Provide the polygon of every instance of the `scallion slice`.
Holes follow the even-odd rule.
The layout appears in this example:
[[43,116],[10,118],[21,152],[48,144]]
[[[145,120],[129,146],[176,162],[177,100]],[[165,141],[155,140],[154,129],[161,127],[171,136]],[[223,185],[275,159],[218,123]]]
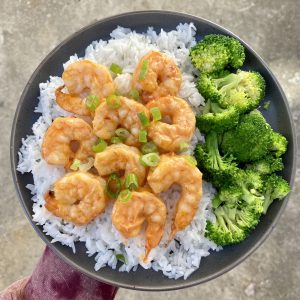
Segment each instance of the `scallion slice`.
[[149,66],[149,62],[148,60],[144,60],[142,65],[141,68],[139,76],[139,80],[144,80],[146,77],[148,70]]
[[129,97],[137,101],[141,100],[140,99],[139,91],[137,89],[133,88],[129,91],[128,95]]
[[100,104],[100,100],[98,96],[94,95],[90,94],[92,95],[90,95],[86,98],[86,102],[85,103],[87,108],[91,111],[95,111],[99,104]]
[[112,145],[113,144],[117,144],[122,143],[122,139],[119,137],[113,136],[115,137],[112,137],[110,141]]
[[140,130],[139,133],[139,142],[144,143],[148,142],[147,141],[147,131],[144,130]]
[[117,198],[120,192],[121,188],[122,185],[121,180],[117,174],[116,173],[112,173],[109,177],[107,181],[106,187],[105,190],[107,195],[112,198],[115,199]]
[[137,175],[133,173],[131,173],[127,175],[125,179],[125,188],[131,190],[137,190],[139,186],[138,179]]
[[196,160],[193,156],[188,155],[184,155],[185,160],[187,161],[190,166],[195,167],[197,165],[197,161]]
[[181,142],[179,145],[179,150],[180,152],[184,152],[188,150],[189,148],[189,144],[185,142]]
[[158,150],[156,145],[152,142],[148,142],[142,146],[141,149],[143,154],[148,154],[153,152],[157,152]]
[[106,98],[106,102],[109,107],[113,109],[118,109],[121,105],[121,101],[119,96],[115,95],[111,95]]
[[146,112],[139,112],[138,114],[139,120],[140,118],[141,124],[145,127],[147,127],[150,123],[149,119],[148,118],[145,113]]
[[101,152],[105,150],[107,146],[107,144],[104,140],[100,139],[99,139],[98,143],[94,145],[93,146],[92,148],[93,152],[97,153]]
[[161,113],[159,108],[158,107],[154,107],[150,109],[151,115],[152,113],[152,117],[154,121],[158,121],[161,120],[162,116],[161,118]]
[[110,67],[110,71],[115,74],[121,74],[123,70],[122,67],[114,63],[112,63]]
[[117,260],[118,260],[123,263],[126,264],[126,260],[123,254],[116,254],[116,256]]
[[78,170],[81,164],[81,161],[77,159],[75,159],[70,167],[71,170],[76,171]]
[[140,157],[140,161],[142,165],[152,167],[154,167],[158,165],[160,158],[158,153],[149,153]]
[[129,131],[124,128],[118,128],[115,132],[116,136],[117,136],[123,140],[126,140],[130,134]]
[[132,196],[132,192],[128,189],[126,189],[120,192],[118,197],[117,200],[123,203],[126,203],[131,200]]

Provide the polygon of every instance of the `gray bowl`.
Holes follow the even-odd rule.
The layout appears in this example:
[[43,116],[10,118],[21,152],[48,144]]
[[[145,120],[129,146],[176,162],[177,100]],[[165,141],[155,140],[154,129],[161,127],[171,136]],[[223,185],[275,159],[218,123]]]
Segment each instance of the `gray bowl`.
[[[273,203],[266,216],[262,217],[258,226],[248,238],[238,245],[225,247],[223,251],[217,252],[212,252],[210,256],[202,259],[200,268],[186,280],[181,279],[175,280],[168,279],[159,272],[144,269],[140,267],[136,272],[124,273],[106,267],[96,272],[94,268],[94,257],[87,257],[84,243],[76,243],[77,253],[73,254],[71,249],[58,243],[51,244],[51,238],[45,235],[41,226],[37,226],[32,220],[32,204],[30,192],[25,186],[34,181],[31,174],[21,174],[16,171],[18,160],[18,150],[21,145],[21,139],[32,133],[31,127],[39,116],[34,110],[38,103],[39,89],[39,83],[44,82],[52,75],[61,76],[63,69],[62,64],[69,59],[70,55],[77,53],[83,56],[85,47],[94,40],[110,38],[109,34],[118,25],[131,28],[139,32],[145,31],[148,26],[153,26],[157,30],[173,30],[178,23],[193,22],[197,28],[197,41],[207,34],[216,33],[237,37],[224,28],[201,18],[181,13],[165,11],[142,11],[122,14],[101,20],[82,29],[65,40],[58,46],[42,61],[29,80],[23,92],[16,110],[11,135],[11,165],[14,182],[19,198],[27,217],[38,234],[53,251],[69,264],[91,277],[110,284],[131,289],[155,291],[170,290],[184,288],[199,284],[215,278],[228,271],[240,263],[262,244],[275,226],[287,203],[287,199]],[[292,185],[294,180],[296,160],[296,142],[295,131],[291,115],[286,98],[278,82],[264,61],[245,43],[241,41],[246,49],[246,60],[243,69],[249,69],[259,71],[266,80],[266,101],[271,100],[270,110],[262,112],[273,128],[286,136],[289,142],[288,151],[283,157],[285,168],[281,175]]]

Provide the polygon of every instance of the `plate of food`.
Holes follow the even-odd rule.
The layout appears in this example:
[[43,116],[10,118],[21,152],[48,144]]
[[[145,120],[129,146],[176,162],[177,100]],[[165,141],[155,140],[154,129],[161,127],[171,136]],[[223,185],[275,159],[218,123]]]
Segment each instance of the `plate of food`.
[[295,131],[287,101],[281,87],[263,60],[243,41],[227,30],[204,19],[176,12],[158,11],[140,11],[127,13],[103,19],[78,31],[55,48],[40,64],[26,85],[16,110],[11,137],[11,162],[13,177],[20,201],[31,224],[46,244],[68,263],[91,277],[120,287],[144,290],[170,290],[188,287],[213,279],[236,266],[261,245],[274,227],[286,205],[295,175],[296,145]]

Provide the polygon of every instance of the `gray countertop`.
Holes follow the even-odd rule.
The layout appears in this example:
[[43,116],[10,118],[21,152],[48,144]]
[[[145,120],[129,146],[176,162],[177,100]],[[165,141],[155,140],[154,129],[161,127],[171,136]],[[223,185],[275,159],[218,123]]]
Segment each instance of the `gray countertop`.
[[[300,132],[300,107],[299,96],[300,88],[300,4],[298,0],[230,1],[220,0],[184,1],[150,0],[121,1],[115,0],[101,1],[93,0],[89,1],[71,0],[67,1],[9,0],[1,0],[0,7],[0,95],[0,160],[1,164],[0,177],[0,290],[16,280],[30,274],[44,247],[43,243],[38,237],[25,217],[19,204],[14,189],[10,173],[9,152],[9,139],[13,115],[20,95],[30,75],[47,53],[70,34],[95,20],[111,15],[133,10],[161,9],[185,12],[205,18],[224,26],[239,36],[254,48],[269,65],[281,84],[286,94],[293,112],[297,131]],[[300,227],[298,223],[300,219],[300,206],[296,201],[299,194],[299,173],[297,172],[295,187],[287,207],[277,226],[265,243],[249,258],[233,270],[214,280],[199,286],[180,291],[155,293],[148,293],[120,290],[116,299],[240,299],[299,299],[300,291]]]

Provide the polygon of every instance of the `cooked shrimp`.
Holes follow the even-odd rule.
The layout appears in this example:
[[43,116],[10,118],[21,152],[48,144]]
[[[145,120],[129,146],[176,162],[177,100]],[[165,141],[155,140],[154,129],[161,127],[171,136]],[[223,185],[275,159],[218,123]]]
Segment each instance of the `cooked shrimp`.
[[159,52],[151,51],[146,55],[142,58],[134,72],[132,82],[133,88],[135,88],[139,91],[140,95],[144,102],[148,102],[159,97],[170,95],[177,95],[180,88],[182,79],[180,70],[172,60],[167,56]]
[[124,237],[128,238],[137,236],[141,231],[143,223],[146,221],[147,225],[145,233],[146,237],[146,240],[144,261],[146,261],[150,251],[158,245],[163,235],[165,223],[166,223],[166,206],[160,199],[153,194],[147,191],[140,192],[132,192],[132,198],[126,203],[117,200],[114,205],[112,215],[112,222],[114,225],[121,233]]
[[153,140],[155,144],[164,150],[169,152],[178,151],[180,146],[180,142],[188,142],[192,137],[195,130],[195,116],[190,106],[183,99],[172,96],[165,97],[159,98],[148,103],[146,106],[150,109],[154,107],[159,107],[160,111],[163,118],[171,118],[171,124],[160,122],[162,121],[152,122],[149,127],[148,132],[149,138]]
[[154,193],[158,194],[167,190],[171,187],[171,185],[176,183],[181,186],[181,195],[176,204],[175,217],[172,226],[172,231],[170,237],[170,241],[178,231],[182,230],[191,223],[195,215],[202,195],[202,175],[198,168],[190,165],[184,157],[172,154],[166,154],[161,156],[160,161],[157,167],[150,170],[147,180]]
[[140,164],[139,160],[140,158],[140,153],[137,148],[128,146],[123,144],[115,144],[109,146],[103,151],[95,155],[94,165],[98,172],[100,176],[105,176],[118,171],[124,171],[124,177],[133,172],[138,178],[139,183],[140,187],[143,183],[146,175],[146,168]]
[[106,201],[104,192],[105,186],[105,180],[97,176],[83,172],[74,172],[66,175],[54,184],[54,195],[50,192],[45,195],[46,204],[45,205],[46,209],[55,215],[67,221],[80,225],[87,224],[104,211],[106,205]]
[[120,101],[120,107],[116,109],[112,109],[106,102],[101,103],[96,110],[95,115],[93,122],[94,133],[99,137],[103,139],[109,139],[115,135],[115,131],[118,127],[122,127],[128,130],[130,134],[124,143],[131,146],[135,145],[136,147],[138,144],[138,134],[142,127],[142,125],[138,115],[139,112],[144,112],[149,119],[149,112],[147,108],[142,104],[130,99],[121,96],[118,98]]
[[88,60],[81,60],[73,63],[68,66],[63,73],[62,78],[69,94],[65,94],[61,92],[62,87],[56,91],[56,101],[62,108],[70,112],[82,115],[90,115],[91,112],[85,107],[85,98],[90,94],[97,96],[101,99],[115,92],[115,88],[113,80],[109,71],[106,67]]
[[[55,119],[45,134],[42,146],[42,157],[50,164],[68,166],[75,158],[83,162],[87,161],[89,157],[93,157],[94,155],[92,148],[97,139],[93,134],[91,126],[82,119],[74,117],[60,117]],[[74,142],[78,143],[78,149],[73,153],[72,146],[73,141]]]

